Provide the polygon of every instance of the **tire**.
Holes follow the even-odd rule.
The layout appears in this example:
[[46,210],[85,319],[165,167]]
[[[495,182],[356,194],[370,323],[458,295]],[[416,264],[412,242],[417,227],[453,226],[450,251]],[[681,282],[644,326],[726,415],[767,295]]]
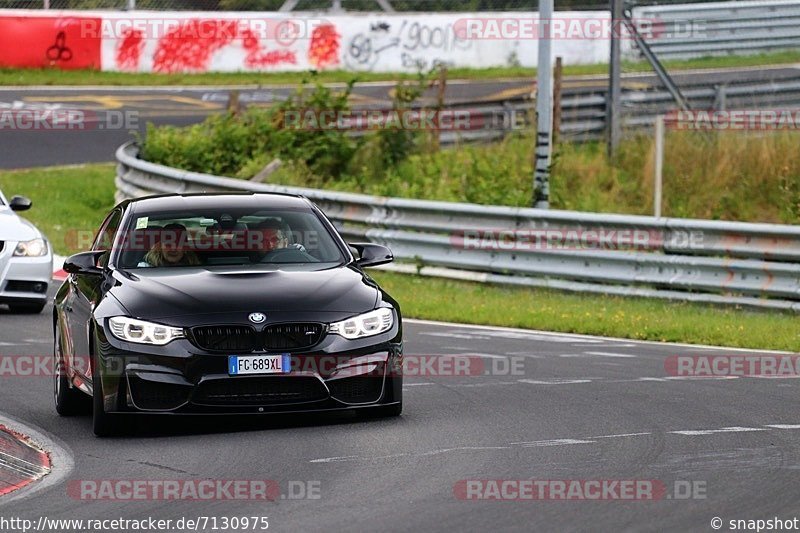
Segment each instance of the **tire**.
[[43,302],[21,303],[12,303],[8,304],[9,308],[12,313],[29,314],[40,314],[45,307],[48,302],[44,301]]
[[55,330],[54,349],[54,398],[55,408],[58,414],[65,417],[85,414],[89,413],[91,403],[86,395],[79,390],[72,387],[66,374],[60,339],[60,330],[57,322]]
[[397,404],[360,409],[356,411],[358,417],[364,419],[374,419],[396,417],[401,415],[403,403],[401,402]]
[[93,408],[93,432],[98,437],[110,437],[118,434],[121,428],[118,415],[106,413],[104,408],[102,382],[99,369],[100,367],[98,358],[94,356],[94,366],[92,375],[93,391],[93,396],[92,400]]

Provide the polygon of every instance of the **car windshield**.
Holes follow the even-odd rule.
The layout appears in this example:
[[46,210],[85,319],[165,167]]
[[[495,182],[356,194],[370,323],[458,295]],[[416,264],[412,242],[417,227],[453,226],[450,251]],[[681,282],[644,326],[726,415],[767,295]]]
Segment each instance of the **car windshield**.
[[333,267],[343,263],[345,259],[335,240],[313,211],[297,209],[265,210],[253,211],[226,211],[136,212],[117,244],[121,248],[116,266],[126,269],[192,267],[233,267],[310,269],[314,270]]

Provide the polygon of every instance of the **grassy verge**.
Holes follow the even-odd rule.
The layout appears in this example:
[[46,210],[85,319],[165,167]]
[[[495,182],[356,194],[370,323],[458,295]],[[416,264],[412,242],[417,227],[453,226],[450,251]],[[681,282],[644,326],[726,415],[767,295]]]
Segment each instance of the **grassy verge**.
[[[304,72],[271,72],[255,73],[243,72],[221,73],[171,74],[103,72],[89,70],[78,70],[64,71],[53,69],[0,69],[0,85],[217,85],[241,85],[296,84],[309,75]],[[667,68],[673,70],[708,68],[740,67],[795,63],[800,61],[800,51],[788,51],[762,55],[713,57],[664,62]],[[519,67],[496,67],[498,68],[475,69],[459,68],[449,70],[450,79],[473,79],[528,78],[535,75],[535,69]],[[346,82],[355,77],[360,81],[383,81],[415,78],[413,74],[368,72],[358,73],[339,71],[321,71],[317,76],[320,82]],[[593,65],[565,65],[564,72],[566,76],[577,75],[606,74],[609,66],[603,64]],[[651,67],[645,62],[626,62],[623,66],[626,72],[649,72]]]
[[56,253],[66,255],[80,251],[79,240],[86,240],[86,235],[93,235],[107,213],[114,204],[114,164],[94,164],[75,167],[55,167],[8,171],[0,171],[0,188],[7,198],[17,194],[29,197],[33,202],[32,209],[21,214],[33,223],[49,238]]
[[797,317],[789,314],[755,312],[690,303],[678,303],[627,297],[572,294],[543,289],[494,286],[471,282],[430,278],[372,270],[371,275],[400,302],[405,317],[464,323],[493,325],[666,342],[676,342],[760,349],[800,351],[800,333],[797,328]]
[[[800,334],[795,316],[776,313],[759,313],[694,304],[665,302],[635,298],[569,294],[551,290],[495,286],[390,273],[375,270],[371,273],[402,304],[405,316],[445,321],[506,326],[660,341],[673,341],[766,349],[800,350]],[[79,251],[75,237],[76,232],[94,232],[114,202],[113,164],[96,164],[77,167],[57,167],[15,171],[0,171],[0,187],[6,195],[22,194],[31,198],[35,206],[24,215],[48,235],[57,253],[65,255]]]

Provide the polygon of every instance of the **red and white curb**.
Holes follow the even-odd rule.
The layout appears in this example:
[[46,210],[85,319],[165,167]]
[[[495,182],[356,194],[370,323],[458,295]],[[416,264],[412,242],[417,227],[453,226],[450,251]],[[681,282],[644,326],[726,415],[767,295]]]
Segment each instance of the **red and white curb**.
[[4,425],[0,425],[0,497],[20,489],[40,479],[50,473],[52,465],[49,455],[38,445],[25,436],[10,429]]
[[53,262],[53,280],[59,281],[63,281],[67,278],[68,274],[63,270],[63,265],[66,258],[58,255],[54,255]]

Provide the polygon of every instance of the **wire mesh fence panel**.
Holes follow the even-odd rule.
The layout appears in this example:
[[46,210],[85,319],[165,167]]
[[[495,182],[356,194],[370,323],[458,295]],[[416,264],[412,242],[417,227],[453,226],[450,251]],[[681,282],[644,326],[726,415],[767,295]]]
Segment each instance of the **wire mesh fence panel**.
[[[287,3],[287,0],[131,0],[136,9],[159,10],[236,11],[278,11],[285,5],[292,11],[329,11],[334,8],[346,11],[367,12],[383,11],[383,5],[388,5],[396,12],[478,12],[501,11],[538,11],[538,2],[529,0],[388,0],[384,3],[374,0],[298,0]],[[40,9],[48,5],[50,9],[96,9],[123,10],[128,8],[128,0],[0,0],[0,9]],[[558,0],[555,9],[564,10],[580,10],[607,9],[608,4],[607,0]]]
[[[284,6],[291,7],[290,11],[328,11],[334,8],[346,11],[381,11],[384,5],[388,5],[396,12],[479,12],[502,11],[538,11],[538,0],[380,0],[295,0],[203,0],[0,0],[0,9],[40,9],[46,6],[52,9],[96,9],[123,10],[132,5],[137,9],[160,10],[233,11],[278,11]],[[556,11],[573,10],[609,10],[609,0],[556,0],[555,7]],[[626,2],[626,7],[665,6],[685,4],[707,3],[707,0],[639,0],[635,2]],[[743,3],[748,0],[732,0]]]

